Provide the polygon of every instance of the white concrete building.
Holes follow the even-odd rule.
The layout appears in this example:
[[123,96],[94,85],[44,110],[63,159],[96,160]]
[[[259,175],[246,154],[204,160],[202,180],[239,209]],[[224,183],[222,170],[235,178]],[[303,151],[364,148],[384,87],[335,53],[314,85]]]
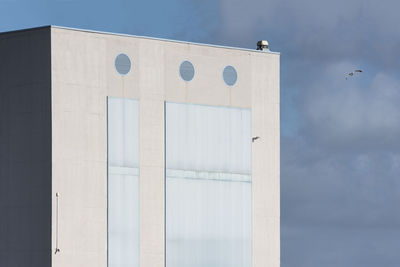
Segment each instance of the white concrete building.
[[279,54],[274,52],[225,47],[49,26],[0,34],[0,266],[65,267],[223,267],[278,267],[280,262],[279,69]]

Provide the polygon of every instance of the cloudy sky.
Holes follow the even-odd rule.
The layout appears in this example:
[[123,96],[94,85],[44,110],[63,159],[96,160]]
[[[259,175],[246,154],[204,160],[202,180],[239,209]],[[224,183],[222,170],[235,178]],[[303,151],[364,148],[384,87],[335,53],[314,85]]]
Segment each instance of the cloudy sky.
[[[400,141],[400,35],[399,0],[355,0],[351,1],[293,0],[157,0],[150,1],[122,0],[35,0],[0,0],[0,31],[52,24],[56,25],[208,43],[250,48],[254,48],[257,40],[268,39],[272,51],[281,51],[281,253],[282,267],[343,267],[400,266]],[[346,81],[343,74],[359,67],[365,72]]]

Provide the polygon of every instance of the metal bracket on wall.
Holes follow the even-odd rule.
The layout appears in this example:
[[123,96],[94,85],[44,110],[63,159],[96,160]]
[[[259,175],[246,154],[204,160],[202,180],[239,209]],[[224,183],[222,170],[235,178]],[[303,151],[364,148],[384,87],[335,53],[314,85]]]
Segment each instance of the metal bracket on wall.
[[57,191],[56,196],[56,243],[55,254],[57,254],[57,252],[60,252],[58,241],[59,241],[59,194]]

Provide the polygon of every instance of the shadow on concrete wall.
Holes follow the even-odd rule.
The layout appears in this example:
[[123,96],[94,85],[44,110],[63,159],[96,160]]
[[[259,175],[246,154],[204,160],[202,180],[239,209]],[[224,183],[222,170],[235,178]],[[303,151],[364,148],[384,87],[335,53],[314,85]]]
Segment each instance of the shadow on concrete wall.
[[0,266],[9,267],[51,267],[51,261],[51,51],[50,26],[37,29],[0,34]]

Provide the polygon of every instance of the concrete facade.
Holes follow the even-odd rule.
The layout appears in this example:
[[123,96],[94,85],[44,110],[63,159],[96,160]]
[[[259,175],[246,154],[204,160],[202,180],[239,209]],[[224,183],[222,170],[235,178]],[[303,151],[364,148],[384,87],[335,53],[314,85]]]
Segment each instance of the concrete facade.
[[[47,27],[40,29],[0,34],[1,75],[0,80],[2,129],[0,133],[1,155],[0,190],[17,192],[20,187],[29,195],[39,193],[44,200],[37,206],[21,202],[19,217],[37,209],[40,219],[48,223],[40,225],[40,231],[44,232],[42,254],[39,264],[30,266],[79,267],[107,267],[107,96],[132,98],[140,100],[140,267],[161,267],[165,265],[165,174],[164,101],[247,108],[252,109],[253,135],[261,137],[252,147],[253,247],[253,267],[280,266],[280,204],[279,179],[280,175],[279,148],[279,54],[241,49],[237,49],[70,29],[58,27]],[[17,131],[21,140],[33,136],[42,142],[43,148],[33,147],[26,162],[21,163],[24,169],[38,159],[35,152],[43,151],[41,174],[24,179],[24,186],[12,184],[17,178],[4,171],[3,166],[11,166],[13,152],[26,154],[26,147],[9,147],[11,138],[16,134],[7,127],[14,122],[19,124]],[[17,262],[19,247],[12,242],[23,243],[41,238],[34,235],[24,235],[20,240],[6,232],[13,220],[10,214],[7,218],[1,217],[0,236],[7,235],[6,244],[0,240],[0,255],[9,254],[8,266],[22,266]],[[14,68],[7,68],[3,62],[14,63],[9,51],[19,55],[17,59],[26,62],[21,53],[29,58],[33,52],[41,59],[22,66],[24,71],[17,76]],[[115,69],[114,62],[116,55],[123,53],[130,57],[132,65],[130,72],[122,77]],[[8,104],[20,97],[33,109],[32,116],[15,115]],[[190,82],[183,81],[179,75],[179,66],[183,60],[190,60],[195,66],[195,78]],[[227,87],[222,78],[222,69],[228,65],[234,66],[238,74],[237,84]],[[0,196],[1,212],[13,212],[15,203],[23,200],[10,193],[6,198]],[[36,222],[18,225],[28,233],[37,229]],[[59,219],[57,224],[55,215],[57,211],[56,193],[60,193],[58,207]],[[36,248],[33,244],[23,250],[33,255]],[[36,118],[40,114],[32,108],[39,103],[41,120],[37,123]],[[58,244],[61,251],[56,254],[56,225],[58,229]],[[20,91],[16,91],[12,84],[21,81]],[[29,120],[31,124],[17,121],[19,117]],[[16,160],[23,159],[23,155],[15,154]],[[38,102],[36,92],[44,97]],[[20,77],[31,77],[25,83]],[[25,94],[35,96],[25,100]],[[7,97],[15,92],[17,98]],[[20,47],[21,43],[32,48]],[[42,185],[33,188],[27,185]]]

